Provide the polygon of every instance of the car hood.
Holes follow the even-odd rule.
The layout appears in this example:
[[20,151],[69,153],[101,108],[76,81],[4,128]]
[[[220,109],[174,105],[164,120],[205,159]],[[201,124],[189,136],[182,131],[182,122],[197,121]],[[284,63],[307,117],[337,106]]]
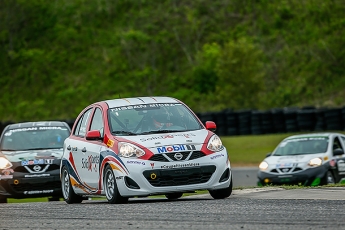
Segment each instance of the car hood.
[[35,150],[15,151],[2,151],[0,155],[1,156],[5,156],[9,161],[14,162],[19,162],[28,160],[47,159],[61,159],[63,151],[63,149],[47,149],[45,150]]
[[324,152],[323,154],[308,154],[300,155],[282,156],[271,156],[265,159],[265,161],[269,164],[274,164],[291,163],[298,163],[309,162],[311,159],[319,157],[323,159],[323,156],[325,156]]
[[209,131],[205,129],[193,131],[184,132],[164,133],[145,135],[131,136],[127,136],[125,137],[126,139],[139,144],[148,148],[159,146],[177,145],[182,144],[192,144],[196,145],[205,143],[205,141],[208,135],[209,135]]

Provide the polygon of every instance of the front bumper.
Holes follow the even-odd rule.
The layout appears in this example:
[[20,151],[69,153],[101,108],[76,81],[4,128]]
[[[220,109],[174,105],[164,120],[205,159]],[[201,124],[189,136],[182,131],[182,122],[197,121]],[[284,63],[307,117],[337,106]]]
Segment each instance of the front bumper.
[[[26,198],[42,197],[53,196],[61,196],[61,184],[60,179],[59,170],[54,170],[54,172],[50,171],[48,175],[42,174],[38,174],[33,177],[24,177],[29,174],[18,173],[13,173],[13,178],[7,179],[0,179],[0,196],[10,198],[15,198],[19,199]],[[32,174],[28,175],[32,176]]]
[[310,168],[299,172],[293,173],[281,174],[265,172],[266,171],[259,171],[257,177],[258,175],[258,185],[294,185],[315,186],[320,185],[328,169],[323,165],[320,166],[315,168]]
[[136,165],[130,164],[125,164],[130,174],[126,175],[116,174],[120,171],[114,171],[116,175],[118,188],[121,195],[126,197],[145,196],[178,192],[192,192],[198,190],[215,190],[229,187],[232,177],[231,172],[231,168],[226,151],[224,153],[220,152],[194,160],[181,162],[159,162],[145,161],[141,164]]

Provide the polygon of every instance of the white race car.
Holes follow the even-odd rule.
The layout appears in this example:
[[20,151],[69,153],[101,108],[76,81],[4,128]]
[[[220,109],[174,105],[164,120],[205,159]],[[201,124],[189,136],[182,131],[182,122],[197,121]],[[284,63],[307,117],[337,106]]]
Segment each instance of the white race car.
[[264,159],[259,166],[258,179],[258,185],[280,185],[284,184],[289,185],[295,185],[314,186],[338,183],[345,183],[345,156],[344,152],[345,146],[345,135],[338,133],[311,133],[309,134],[301,134],[288,137],[278,144],[275,150]]
[[232,192],[232,174],[228,154],[219,137],[213,132],[216,128],[216,124],[211,121],[207,121],[204,126],[190,108],[180,101],[169,97],[139,97],[137,98],[126,98],[102,101],[87,106],[76,119],[71,135],[64,141],[64,151],[60,169],[61,182],[64,200],[68,203],[79,203],[87,197],[106,196],[109,203],[126,203],[130,197],[146,197],[152,195],[164,194],[168,199],[178,199],[185,193],[194,192],[198,190],[208,190],[211,196],[216,199],[228,198]]

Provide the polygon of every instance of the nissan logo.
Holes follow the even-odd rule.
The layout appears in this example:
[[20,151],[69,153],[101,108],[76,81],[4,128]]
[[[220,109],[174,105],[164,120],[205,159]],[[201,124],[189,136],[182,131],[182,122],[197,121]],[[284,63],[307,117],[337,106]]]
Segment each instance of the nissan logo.
[[41,170],[41,166],[37,165],[36,164],[33,168],[33,170],[37,172]]
[[177,160],[181,160],[183,158],[183,154],[179,152],[177,153],[175,153],[174,158]]

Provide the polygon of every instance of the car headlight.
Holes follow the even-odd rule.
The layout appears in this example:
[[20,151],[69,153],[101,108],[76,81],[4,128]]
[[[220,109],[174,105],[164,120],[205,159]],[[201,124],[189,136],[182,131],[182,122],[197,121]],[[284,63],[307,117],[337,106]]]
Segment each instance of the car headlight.
[[12,163],[7,159],[3,157],[0,157],[0,169],[6,169],[12,167]]
[[262,170],[266,170],[268,167],[268,163],[264,161],[262,161],[259,166],[259,169]]
[[146,153],[143,150],[136,146],[128,143],[119,143],[119,156],[126,157],[140,157],[144,155]]
[[320,166],[322,163],[322,159],[320,158],[314,158],[310,160],[308,164],[310,166],[315,166],[313,167]]
[[223,150],[224,146],[222,145],[222,141],[220,139],[217,135],[213,135],[210,139],[207,145],[207,147],[209,150],[217,152]]

